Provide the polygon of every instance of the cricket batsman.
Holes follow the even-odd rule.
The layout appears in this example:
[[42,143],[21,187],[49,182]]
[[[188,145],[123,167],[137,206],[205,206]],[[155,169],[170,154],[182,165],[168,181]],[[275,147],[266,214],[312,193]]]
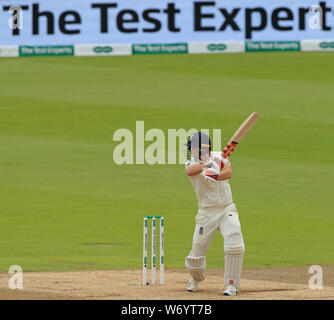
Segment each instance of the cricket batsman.
[[206,254],[209,248],[213,235],[219,230],[224,240],[224,255],[225,259],[224,278],[225,291],[222,293],[227,296],[233,296],[237,294],[239,288],[245,247],[242,234],[237,210],[232,198],[231,188],[228,181],[232,176],[231,165],[229,159],[222,158],[222,152],[211,152],[211,142],[209,137],[205,134],[201,132],[197,132],[190,137],[186,145],[187,149],[188,160],[185,165],[185,170],[194,188],[198,202],[198,212],[195,218],[196,222],[191,251],[185,260],[185,265],[191,276],[187,286],[187,290],[192,292],[197,291],[199,287],[199,283],[205,279],[206,259]]

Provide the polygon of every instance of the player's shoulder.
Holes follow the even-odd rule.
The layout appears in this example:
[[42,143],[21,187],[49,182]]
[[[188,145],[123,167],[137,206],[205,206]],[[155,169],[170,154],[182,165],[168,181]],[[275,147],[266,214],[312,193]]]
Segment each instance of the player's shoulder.
[[185,163],[185,167],[189,167],[187,166],[191,165],[191,160],[189,160]]
[[192,158],[185,163],[185,167],[195,164],[196,164],[199,162],[197,161],[193,158]]

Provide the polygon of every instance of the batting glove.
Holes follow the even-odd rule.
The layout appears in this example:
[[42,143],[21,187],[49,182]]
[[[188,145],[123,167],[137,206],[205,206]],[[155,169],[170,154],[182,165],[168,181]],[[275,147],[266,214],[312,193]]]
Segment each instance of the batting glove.
[[213,168],[208,168],[210,169],[207,169],[203,171],[202,170],[202,174],[206,180],[207,179],[209,181],[217,181],[217,179],[218,181],[219,171]]
[[213,156],[209,158],[207,162],[207,168],[214,168],[216,170],[221,171],[223,168],[226,162],[227,162],[226,159],[215,156]]

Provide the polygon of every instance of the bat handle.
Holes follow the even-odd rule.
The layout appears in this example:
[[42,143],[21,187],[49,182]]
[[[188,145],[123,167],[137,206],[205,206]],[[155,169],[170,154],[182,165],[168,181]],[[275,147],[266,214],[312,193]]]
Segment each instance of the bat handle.
[[223,155],[224,158],[230,157],[229,156],[233,151],[236,146],[236,143],[232,142],[231,144],[225,146],[224,150],[223,151],[224,154]]

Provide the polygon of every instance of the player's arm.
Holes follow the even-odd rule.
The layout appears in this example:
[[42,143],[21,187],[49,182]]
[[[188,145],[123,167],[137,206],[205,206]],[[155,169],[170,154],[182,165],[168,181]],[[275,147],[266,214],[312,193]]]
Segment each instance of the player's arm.
[[188,176],[191,176],[200,174],[206,167],[206,163],[203,163],[199,164],[195,164],[189,165],[185,167],[185,170]]
[[223,168],[220,172],[217,178],[217,180],[224,180],[231,179],[232,177],[232,170],[231,165],[230,163],[226,163]]

